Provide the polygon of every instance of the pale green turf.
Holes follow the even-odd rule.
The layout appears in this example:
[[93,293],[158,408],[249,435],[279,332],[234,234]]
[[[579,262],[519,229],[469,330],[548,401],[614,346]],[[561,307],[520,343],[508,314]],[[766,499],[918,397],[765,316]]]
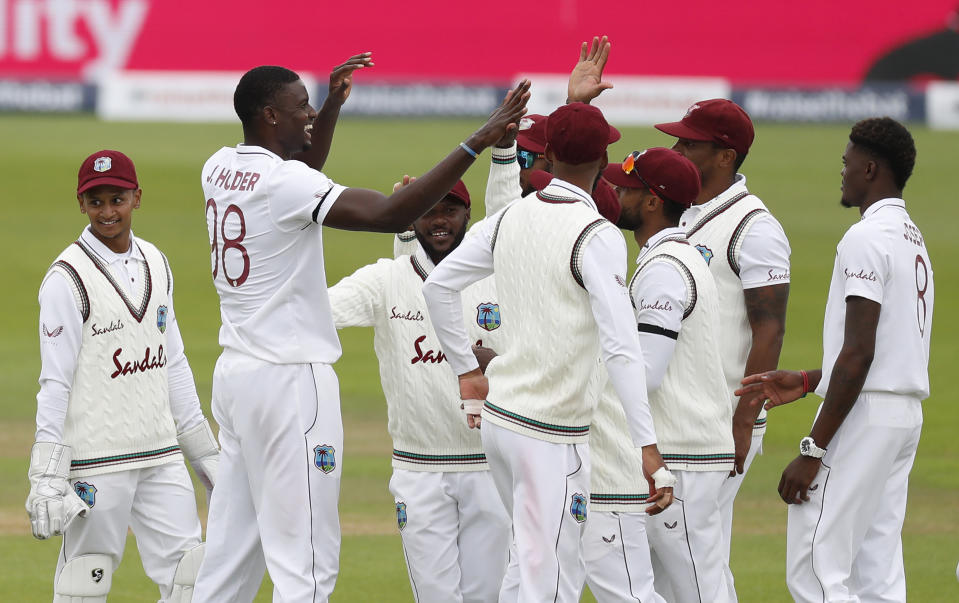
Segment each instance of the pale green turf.
[[[5,295],[0,310],[0,430],[0,601],[48,601],[58,542],[33,542],[22,505],[27,492],[26,461],[32,437],[38,364],[36,291],[45,268],[85,225],[74,200],[76,170],[81,159],[97,148],[120,148],[136,161],[144,190],[143,207],[135,215],[134,232],[158,244],[169,255],[176,279],[176,309],[199,390],[206,408],[217,347],[218,309],[209,274],[209,255],[198,178],[202,163],[217,147],[237,142],[238,126],[100,123],[88,117],[45,117],[0,115],[0,168],[4,181],[4,215],[0,230]],[[957,361],[959,326],[953,313],[959,216],[954,179],[959,134],[935,133],[915,128],[919,157],[916,172],[905,193],[911,214],[924,233],[936,271],[937,296],[932,357],[933,396],[926,402],[923,438],[912,475],[904,542],[910,598],[918,602],[959,600],[954,568],[959,557],[959,492],[956,391],[948,376]],[[792,287],[783,367],[815,367],[820,360],[822,315],[836,243],[858,214],[838,207],[840,160],[849,128],[829,126],[776,126],[759,124],[754,149],[744,167],[751,190],[760,195],[783,223],[793,247]],[[341,574],[335,597],[341,601],[411,601],[387,486],[390,444],[385,432],[385,413],[369,329],[343,331],[344,358],[338,363],[346,428],[342,513],[344,528]],[[783,582],[785,509],[774,491],[782,468],[793,457],[799,437],[807,432],[816,403],[811,400],[772,413],[764,457],[757,461],[738,502],[732,560],[742,602],[789,601]],[[343,184],[387,190],[402,173],[422,173],[480,124],[474,121],[427,121],[347,120],[340,125],[326,173]],[[327,269],[330,282],[391,251],[391,237],[326,230]],[[148,601],[156,592],[141,571],[132,538],[110,601]],[[650,129],[626,129],[610,155],[614,161],[634,148],[671,144],[671,139]],[[480,200],[485,182],[488,152],[466,178],[475,199]],[[257,601],[270,601],[269,586],[264,586]]]

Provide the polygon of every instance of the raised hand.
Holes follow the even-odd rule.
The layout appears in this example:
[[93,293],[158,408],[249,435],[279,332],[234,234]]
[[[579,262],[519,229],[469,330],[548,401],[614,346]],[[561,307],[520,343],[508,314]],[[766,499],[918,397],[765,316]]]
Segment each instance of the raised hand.
[[352,76],[354,71],[367,67],[374,66],[371,56],[372,52],[367,52],[350,57],[345,63],[334,68],[330,75],[329,92],[329,99],[341,105],[346,101],[350,93],[352,85]]
[[737,396],[744,396],[751,395],[755,397],[751,403],[757,403],[763,399],[767,400],[764,407],[768,410],[777,406],[795,401],[805,394],[803,377],[801,371],[776,370],[747,376],[740,382],[744,385],[733,393]]
[[601,38],[594,37],[591,44],[583,42],[580,49],[580,56],[579,60],[571,72],[568,84],[568,93],[567,102],[581,102],[588,103],[593,99],[599,96],[604,90],[612,88],[614,84],[602,80],[604,68],[608,59],[611,46],[606,35]]
[[529,80],[524,79],[513,89],[509,91],[501,104],[491,115],[485,124],[470,137],[469,141],[473,143],[471,147],[478,151],[491,146],[501,139],[511,130],[518,130],[519,119],[527,112],[526,105],[530,96],[529,90],[530,86]]

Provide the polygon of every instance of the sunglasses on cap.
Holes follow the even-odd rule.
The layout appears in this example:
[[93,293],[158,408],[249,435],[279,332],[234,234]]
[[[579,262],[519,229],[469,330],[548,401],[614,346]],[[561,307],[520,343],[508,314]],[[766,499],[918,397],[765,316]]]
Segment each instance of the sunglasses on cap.
[[636,167],[636,161],[643,153],[639,151],[634,151],[622,162],[622,169],[625,174],[634,174],[648,191],[653,195],[667,201],[673,201],[659,192],[658,192],[642,177]]
[[518,163],[521,169],[527,169],[532,168],[537,158],[539,158],[540,154],[535,152],[523,149],[517,149],[516,155]]

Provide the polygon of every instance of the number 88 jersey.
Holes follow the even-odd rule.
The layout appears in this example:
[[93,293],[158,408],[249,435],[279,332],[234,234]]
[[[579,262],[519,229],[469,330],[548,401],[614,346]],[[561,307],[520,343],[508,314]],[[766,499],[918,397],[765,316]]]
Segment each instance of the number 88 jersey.
[[824,321],[822,379],[815,393],[825,396],[833,366],[844,342],[846,298],[850,296],[862,297],[881,304],[881,310],[876,335],[874,358],[861,391],[892,393],[925,399],[929,394],[928,364],[933,313],[934,289],[932,267],[922,234],[910,218],[902,199],[882,199],[863,211],[862,220],[850,227],[838,246]]
[[220,346],[275,363],[333,363],[340,357],[341,350],[330,312],[324,263],[321,225],[328,211],[345,187],[336,184],[323,174],[298,161],[286,160],[259,146],[237,145],[220,149],[205,163],[201,176],[211,257],[211,271],[220,302],[222,326],[219,337]]

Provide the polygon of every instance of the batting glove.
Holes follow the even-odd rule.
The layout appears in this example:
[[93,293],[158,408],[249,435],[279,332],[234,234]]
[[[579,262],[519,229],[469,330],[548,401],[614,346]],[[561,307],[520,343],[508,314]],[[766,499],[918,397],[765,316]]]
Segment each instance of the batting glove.
[[200,480],[210,495],[215,484],[218,465],[219,447],[208,422],[205,418],[201,423],[190,429],[179,434],[177,438],[182,451]]
[[73,451],[68,446],[51,442],[36,442],[31,451],[31,458],[28,473],[31,489],[26,502],[26,509],[30,518],[33,536],[38,539],[46,539],[53,535],[61,535],[76,517],[85,517],[90,508],[76,495],[68,480]]

